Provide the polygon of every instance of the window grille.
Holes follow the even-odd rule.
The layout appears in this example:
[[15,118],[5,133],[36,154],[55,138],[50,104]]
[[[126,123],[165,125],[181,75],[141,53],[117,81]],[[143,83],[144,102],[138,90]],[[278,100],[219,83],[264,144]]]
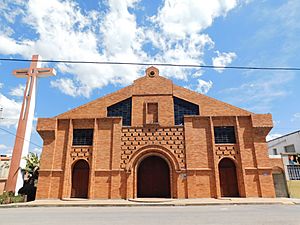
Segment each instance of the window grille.
[[199,106],[195,104],[184,100],[179,98],[173,97],[174,105],[174,113],[175,125],[183,125],[184,123],[184,115],[199,115]]
[[300,180],[300,165],[287,165],[287,168],[290,181],[291,180]]
[[73,145],[93,145],[93,129],[74,129],[73,132]]
[[215,141],[216,144],[231,143],[236,143],[235,133],[234,128],[233,126],[227,126],[223,127],[214,127],[214,131]]
[[129,98],[125,100],[124,100],[113,105],[108,107],[107,110],[107,116],[110,117],[122,117],[122,121],[123,126],[131,126],[131,118],[132,104],[132,100],[133,99]]
[[292,143],[292,145],[284,146],[285,152],[288,153],[295,153],[296,151],[295,152],[295,147]]

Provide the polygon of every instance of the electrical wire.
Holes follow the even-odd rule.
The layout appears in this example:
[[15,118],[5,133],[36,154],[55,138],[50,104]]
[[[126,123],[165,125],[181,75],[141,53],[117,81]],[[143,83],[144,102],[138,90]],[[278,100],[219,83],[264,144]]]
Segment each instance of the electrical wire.
[[177,67],[195,68],[216,69],[228,69],[249,70],[262,70],[283,71],[300,71],[300,67],[266,67],[244,66],[216,66],[210,65],[188,64],[184,64],[162,63],[153,63],[131,62],[124,62],[102,61],[87,61],[65,60],[33,60],[29,59],[9,58],[0,58],[0,61],[24,62],[34,62],[55,63],[76,64],[92,64],[113,65],[122,65],[143,66],[156,66]]
[[4,131],[14,136],[22,139],[32,144],[33,145],[37,146],[37,147],[41,148],[43,147],[31,141],[26,139],[23,137],[17,135],[7,130],[0,127],[0,130]]

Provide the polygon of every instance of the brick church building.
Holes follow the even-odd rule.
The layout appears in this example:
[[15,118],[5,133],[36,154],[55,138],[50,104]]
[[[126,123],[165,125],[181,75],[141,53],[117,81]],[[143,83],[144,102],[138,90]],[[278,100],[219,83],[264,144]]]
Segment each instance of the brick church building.
[[160,76],[157,68],[151,67],[146,70],[145,76],[136,80],[133,84],[113,93],[59,115],[52,118],[39,118],[37,129],[43,140],[43,148],[41,159],[37,195],[38,199],[82,198],[97,199],[123,199],[143,197],[182,198],[254,197],[275,197],[272,173],[272,164],[268,157],[268,152],[265,139],[272,127],[272,118],[270,114],[255,114],[176,85],[170,80]]

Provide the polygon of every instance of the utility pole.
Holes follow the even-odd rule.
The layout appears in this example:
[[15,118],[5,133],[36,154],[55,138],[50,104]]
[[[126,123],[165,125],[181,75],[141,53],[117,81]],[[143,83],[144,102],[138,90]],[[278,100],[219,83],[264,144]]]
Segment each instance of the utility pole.
[[6,183],[5,190],[14,192],[17,194],[18,190],[23,186],[23,176],[21,172],[20,168],[25,167],[26,162],[23,158],[28,155],[29,149],[29,142],[31,134],[33,120],[35,107],[36,92],[36,88],[37,78],[42,77],[54,76],[56,74],[54,69],[50,68],[40,68],[39,55],[33,55],[31,63],[29,68],[23,69],[14,70],[12,74],[18,78],[26,78],[27,80],[22,106],[19,119],[15,142],[13,151],[11,161],[8,178]]

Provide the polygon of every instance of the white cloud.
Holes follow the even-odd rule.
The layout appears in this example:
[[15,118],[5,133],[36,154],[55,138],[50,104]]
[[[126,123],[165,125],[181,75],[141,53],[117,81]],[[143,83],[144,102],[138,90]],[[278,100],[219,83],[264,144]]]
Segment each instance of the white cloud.
[[[150,21],[149,27],[139,26],[133,10],[140,0],[129,0],[123,1],[109,0],[105,3],[108,7],[105,12],[89,11],[82,10],[74,0],[53,0],[49,1],[31,0],[23,4],[19,3],[23,25],[30,28],[36,35],[32,40],[25,39],[21,37],[12,36],[12,32],[0,33],[0,54],[19,54],[26,58],[33,54],[39,53],[44,59],[82,60],[93,61],[149,62],[195,64],[201,65],[205,64],[203,59],[205,51],[214,48],[214,42],[208,35],[201,32],[212,24],[215,18],[225,15],[237,5],[237,0],[212,0],[208,2],[193,0],[182,1],[176,0],[166,0],[158,12]],[[116,84],[127,85],[143,73],[140,66],[74,64],[57,64],[58,74],[63,73],[74,76],[71,78],[60,78],[51,82],[51,86],[59,89],[64,93],[74,97],[82,95],[88,97],[94,89],[101,88],[109,84]],[[162,75],[188,81],[190,76],[195,77],[201,76],[203,70],[196,70],[188,68],[170,67],[159,68]],[[150,44],[154,51],[150,52],[144,49],[144,44]],[[232,54],[224,52],[233,58]]]
[[0,108],[3,108],[2,115],[3,118],[0,125],[9,127],[10,126],[16,126],[18,122],[20,112],[22,103],[20,102],[18,102],[12,99],[7,98],[7,97],[0,93]]
[[[94,61],[137,61],[142,60],[142,53],[138,33],[140,32],[136,27],[135,17],[129,13],[128,8],[133,5],[134,1],[109,1],[110,9],[102,23],[95,12],[91,10],[91,15],[82,12],[77,4],[70,0],[65,1],[53,0],[49,1],[29,0],[26,15],[23,19],[37,34],[38,38],[34,41],[18,41],[6,35],[0,36],[0,53],[5,54],[20,54],[27,58],[31,55],[37,52],[45,59],[85,60]],[[59,90],[72,96],[84,95],[88,97],[93,89],[102,87],[111,83],[117,83],[128,84],[139,76],[138,67],[82,64],[68,64],[70,65],[58,64],[59,72],[68,73],[74,75],[76,81],[76,85],[71,85],[71,82],[67,83],[69,88],[75,88],[71,91]],[[99,48],[104,47],[103,53],[99,52]],[[99,24],[101,24],[101,29],[99,32]],[[61,83],[60,79],[55,83]],[[56,84],[55,87],[62,86]]]
[[26,4],[25,1],[21,0],[1,0],[0,3],[0,13],[9,23],[13,23],[15,20],[16,16],[18,16],[24,14],[24,10],[19,6],[23,6]]
[[87,96],[89,95],[89,92],[88,87],[84,87],[76,85],[73,80],[65,78],[61,78],[54,81],[51,81],[51,86],[54,87],[58,88],[64,93],[71,96],[75,97],[80,95]]
[[6,145],[2,144],[0,144],[0,150],[6,150],[8,147]]
[[[218,51],[216,51],[217,55],[217,57],[212,58],[213,66],[218,67],[225,67],[229,64],[236,58],[236,54],[234,52],[230,52],[226,53],[225,52],[221,53]],[[223,72],[224,69],[222,68],[217,68],[216,71],[220,73]]]
[[31,48],[33,43],[32,42],[27,40],[21,41],[17,41],[12,38],[8,37],[7,34],[0,34],[0,54],[22,54],[26,55],[27,51]]
[[272,102],[288,95],[290,91],[283,86],[294,78],[294,74],[286,72],[284,77],[281,72],[272,72],[274,73],[265,74],[262,77],[261,74],[253,75],[255,79],[246,83],[245,83],[238,87],[230,88],[221,91],[222,94],[230,94],[230,98],[226,98],[226,102],[230,102],[231,104],[236,105],[243,108],[246,108],[251,111],[259,113],[263,113],[270,112],[272,106]]
[[282,136],[284,135],[277,133],[274,134],[268,134],[266,137],[266,141],[269,141]]
[[234,8],[237,4],[237,0],[212,0],[208,1],[190,0],[165,0],[163,5],[159,11],[158,15],[152,18],[153,21],[157,22],[165,33],[169,36],[175,38],[185,38],[185,37],[202,31],[206,28],[210,26],[215,18],[221,16],[226,16],[227,12]]
[[12,151],[12,147],[10,147],[4,144],[0,144],[0,154],[11,155]]
[[0,83],[0,89],[5,85],[2,83]]
[[[198,64],[196,65],[204,64],[203,58],[205,50],[213,47],[214,43],[210,37],[206,34],[194,34],[188,37],[188,38],[176,40],[172,39],[168,39],[168,37],[161,33],[156,33],[152,36],[158,36],[159,42],[163,42],[167,44],[154,56],[156,62],[172,63],[183,64]],[[165,67],[160,70],[162,75],[179,79],[183,80],[187,80],[189,75],[192,74],[191,69],[186,68],[174,67]],[[194,72],[194,76],[198,76],[202,74],[201,69]]]
[[23,97],[24,95],[25,85],[19,84],[18,86],[10,90],[9,94],[13,96],[19,97]]
[[291,117],[291,122],[293,122],[300,121],[300,112],[293,114],[292,119]]
[[211,81],[205,81],[201,79],[199,79],[198,82],[198,84],[196,88],[196,91],[200,93],[205,94],[212,88],[213,84],[213,82]]

